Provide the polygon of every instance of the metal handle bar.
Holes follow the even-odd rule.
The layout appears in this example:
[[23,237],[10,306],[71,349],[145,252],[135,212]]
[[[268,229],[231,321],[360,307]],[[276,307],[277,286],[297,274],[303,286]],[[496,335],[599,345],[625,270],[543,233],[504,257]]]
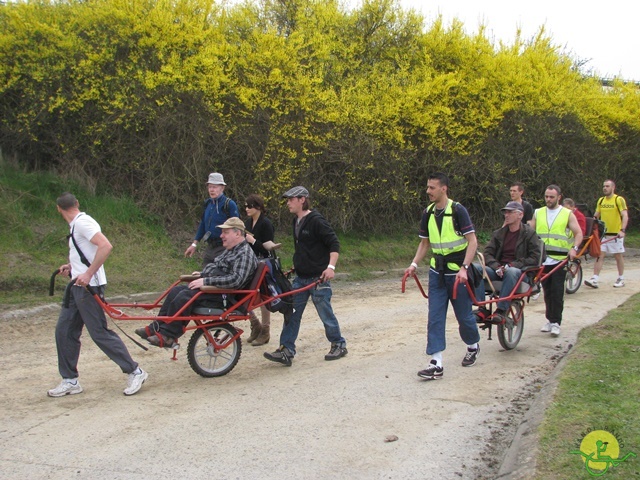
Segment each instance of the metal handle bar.
[[60,273],[60,269],[56,269],[52,274],[50,278],[49,291],[49,296],[54,296],[55,284],[56,276]]
[[406,281],[409,276],[413,277],[423,297],[428,299],[428,295],[425,292],[416,274],[412,274],[406,273],[403,276],[401,285],[401,289],[402,293],[405,293]]

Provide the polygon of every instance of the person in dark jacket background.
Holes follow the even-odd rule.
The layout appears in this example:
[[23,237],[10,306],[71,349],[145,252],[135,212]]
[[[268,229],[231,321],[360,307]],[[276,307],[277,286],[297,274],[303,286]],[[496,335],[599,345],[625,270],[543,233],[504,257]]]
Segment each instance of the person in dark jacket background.
[[340,246],[338,238],[328,221],[319,212],[310,209],[308,190],[300,185],[291,189],[284,194],[290,212],[295,215],[293,222],[293,233],[295,248],[293,259],[294,268],[297,275],[293,283],[293,289],[299,289],[314,283],[319,279],[321,283],[310,289],[293,295],[293,312],[285,321],[280,338],[280,347],[273,353],[264,352],[264,356],[269,360],[291,366],[292,360],[296,353],[295,344],[299,331],[302,316],[309,298],[312,297],[316,310],[325,328],[326,337],[331,343],[330,351],[325,356],[325,360],[339,359],[347,354],[346,341],[342,336],[338,322],[331,305],[332,292],[330,282],[334,277]]
[[[542,253],[539,239],[534,229],[522,222],[524,211],[523,205],[515,201],[511,201],[500,211],[504,214],[505,220],[504,225],[499,229],[494,231],[490,240],[484,249],[485,267],[487,274],[491,280],[502,280],[500,296],[505,297],[509,296],[521,275],[524,267],[539,265]],[[499,301],[494,316],[499,317],[505,316],[510,307],[510,301]],[[476,289],[476,297],[479,301],[484,299],[485,283],[483,279]],[[479,314],[487,317],[488,312],[481,308]]]
[[[248,217],[245,221],[246,239],[247,241],[258,258],[267,258],[270,252],[264,247],[264,243],[274,241],[274,226],[270,220],[266,215],[266,209],[262,197],[256,194],[251,194],[246,199],[244,207]],[[261,313],[261,322],[254,312],[250,312],[251,333],[246,342],[254,346],[259,346],[268,343],[270,339],[270,312],[264,305],[260,307]]]
[[235,217],[239,218],[239,214],[237,204],[232,200],[225,196],[224,192],[226,185],[222,174],[215,172],[209,175],[207,182],[207,188],[210,198],[206,200],[201,221],[192,243],[185,251],[185,256],[190,257],[194,254],[200,241],[206,241],[207,247],[204,254],[202,266],[204,267],[225,251],[221,237],[221,229],[217,227],[230,218]]

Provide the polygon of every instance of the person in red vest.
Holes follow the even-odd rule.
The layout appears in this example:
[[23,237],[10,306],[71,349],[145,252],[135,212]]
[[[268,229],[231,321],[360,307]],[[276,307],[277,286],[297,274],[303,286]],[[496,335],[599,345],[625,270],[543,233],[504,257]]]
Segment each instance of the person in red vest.
[[586,228],[586,218],[584,214],[577,208],[575,203],[573,199],[569,198],[565,198],[563,201],[563,206],[568,209],[572,211],[576,218],[583,234],[583,235],[587,235]]

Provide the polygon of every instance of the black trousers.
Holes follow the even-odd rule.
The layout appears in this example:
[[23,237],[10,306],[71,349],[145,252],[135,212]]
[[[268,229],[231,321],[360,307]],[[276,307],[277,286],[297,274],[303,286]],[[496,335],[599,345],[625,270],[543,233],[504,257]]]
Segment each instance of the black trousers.
[[[193,290],[189,288],[187,284],[182,284],[176,286],[171,289],[158,313],[159,316],[173,316],[190,300],[200,291],[197,289]],[[189,321],[178,321],[166,322],[160,320],[152,322],[149,326],[150,330],[157,332],[159,331],[162,335],[173,338],[179,338],[184,332],[184,328],[188,325]],[[193,307],[197,306],[201,306],[223,308],[224,302],[221,294],[207,294],[198,298],[191,307],[184,311],[183,316],[189,315]]]
[[[566,272],[566,266],[557,270],[542,282],[544,297],[546,308],[546,319],[551,323],[561,324],[564,305],[565,284]],[[543,268],[545,275],[558,265],[548,265]]]

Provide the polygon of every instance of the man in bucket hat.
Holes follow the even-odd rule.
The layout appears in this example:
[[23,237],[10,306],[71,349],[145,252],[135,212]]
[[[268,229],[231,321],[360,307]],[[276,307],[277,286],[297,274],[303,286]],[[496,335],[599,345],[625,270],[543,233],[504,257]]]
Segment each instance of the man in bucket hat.
[[293,230],[295,249],[293,260],[296,277],[292,284],[294,290],[315,283],[319,278],[322,282],[314,288],[293,295],[293,313],[286,318],[280,338],[280,347],[273,353],[264,352],[264,356],[269,360],[291,366],[292,360],[296,353],[295,342],[298,336],[302,316],[309,298],[311,296],[317,312],[324,325],[326,337],[331,343],[330,351],[325,355],[325,360],[335,360],[347,355],[346,341],[342,336],[338,322],[331,305],[332,292],[330,282],[334,277],[340,246],[338,238],[328,221],[319,212],[310,209],[308,190],[302,186],[297,186],[283,194],[290,212],[294,215]]
[[239,217],[239,213],[237,203],[225,196],[224,192],[226,185],[222,174],[215,172],[209,175],[207,182],[207,187],[210,198],[205,201],[204,206],[204,211],[199,226],[192,243],[185,251],[185,257],[192,257],[200,241],[206,241],[207,247],[204,254],[203,263],[203,267],[210,263],[219,255],[224,251],[221,236],[221,232],[220,228],[215,226],[222,224],[228,219],[234,217]]
[[[214,286],[225,289],[240,289],[251,282],[258,264],[255,254],[245,239],[245,232],[244,223],[239,218],[233,217],[222,224],[217,226],[221,231],[224,252],[218,256],[200,272],[194,272],[201,277],[192,281],[187,285],[182,284],[173,287],[167,296],[159,312],[159,317],[174,316],[192,298],[197,294],[203,285]],[[134,332],[154,346],[167,347],[173,346],[177,338],[181,336],[188,321],[181,321],[165,322],[158,319],[147,326],[136,329]],[[190,307],[199,306],[224,308],[222,296],[218,294],[206,294],[198,298]],[[188,315],[190,311],[186,311],[181,315]]]
[[[485,269],[490,280],[502,281],[500,292],[501,297],[509,296],[521,275],[523,267],[539,265],[541,255],[541,245],[534,229],[528,225],[522,223],[524,208],[522,204],[516,201],[509,201],[501,211],[504,216],[503,226],[493,232],[490,240],[484,249]],[[498,301],[494,316],[499,321],[508,313],[510,306],[510,301]],[[482,301],[485,296],[485,283],[483,279],[475,291],[476,299]],[[481,307],[476,314],[484,318],[488,317],[488,311]]]

